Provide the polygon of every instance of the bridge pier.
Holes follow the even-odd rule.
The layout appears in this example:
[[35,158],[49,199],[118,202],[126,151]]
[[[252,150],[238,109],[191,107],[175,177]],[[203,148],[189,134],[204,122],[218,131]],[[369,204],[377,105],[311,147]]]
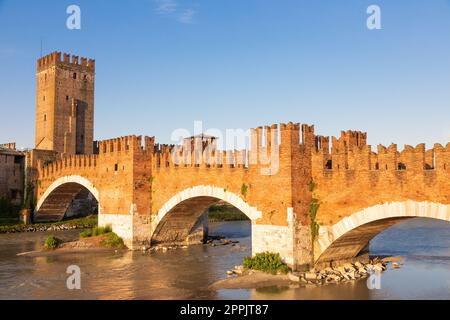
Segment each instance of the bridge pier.
[[198,244],[202,244],[207,239],[208,235],[209,228],[208,219],[208,211],[210,210],[206,210],[191,230],[187,238],[186,239],[186,243],[187,245]]
[[[288,209],[288,218],[286,226],[280,225],[258,224],[253,220],[251,225],[252,249],[252,255],[268,251],[270,252],[279,253],[285,263],[295,270],[306,270],[312,265],[311,232],[310,227],[299,224],[296,220],[292,209]],[[120,236],[124,241],[125,245],[132,250],[139,250],[143,247],[150,247],[153,231],[150,217],[133,211],[134,205],[130,213],[116,214],[99,213],[98,222],[99,226],[111,226],[114,232]],[[183,243],[187,245],[201,243],[208,233],[208,225],[207,212],[205,212],[196,223]]]
[[296,218],[292,208],[288,208],[287,225],[283,226],[252,223],[252,254],[254,254],[268,251],[271,252],[279,253],[285,263],[294,270],[304,270],[309,269],[313,261],[312,252],[312,247],[311,230],[309,226],[302,225]]

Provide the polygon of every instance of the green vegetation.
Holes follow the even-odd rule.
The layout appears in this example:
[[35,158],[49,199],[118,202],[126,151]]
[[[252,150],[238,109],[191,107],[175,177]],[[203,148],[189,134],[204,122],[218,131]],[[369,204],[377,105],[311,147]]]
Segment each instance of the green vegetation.
[[56,249],[63,241],[60,239],[52,235],[48,237],[47,237],[44,243],[44,247],[47,249]]
[[241,193],[244,198],[245,198],[248,192],[248,186],[246,184],[242,184],[241,189]]
[[36,199],[34,191],[34,186],[31,182],[27,184],[26,188],[26,192],[24,202],[22,208],[23,209],[31,209],[35,208],[36,204]]
[[263,252],[265,253],[258,253],[252,257],[245,257],[244,260],[243,265],[245,269],[249,269],[258,270],[269,273],[274,274],[281,273],[286,274],[290,270],[288,266],[283,262],[279,254],[280,253]]
[[105,247],[111,248],[115,248],[120,249],[125,248],[125,246],[123,240],[118,235],[113,232],[110,232],[106,234],[104,239],[101,241],[101,245]]
[[80,237],[83,238],[92,237],[110,233],[112,232],[112,228],[109,226],[105,226],[107,227],[93,227],[95,228],[85,230],[80,233]]
[[313,198],[310,204],[309,213],[311,224],[311,230],[312,240],[314,241],[316,237],[318,234],[320,226],[316,221],[317,212],[320,206],[320,205],[317,199]]
[[125,247],[123,240],[118,235],[113,232],[112,233],[112,229],[109,225],[105,227],[95,227],[91,229],[85,230],[84,231],[80,233],[80,237],[83,238],[93,237],[100,236],[104,236],[104,239],[101,240],[100,244],[105,247],[121,249]]
[[[312,241],[314,241],[317,236],[319,232],[320,226],[316,221],[317,212],[320,206],[318,199],[312,198],[309,209],[309,213],[311,224],[311,231]],[[310,192],[314,192],[317,186],[317,185],[312,178],[308,184],[308,188]]]
[[91,237],[92,235],[92,229],[87,229],[83,231],[79,234],[80,238],[84,238]]
[[311,179],[308,185],[308,188],[310,192],[313,192],[315,189],[317,185],[316,184],[313,179]]
[[248,217],[243,213],[239,210],[233,206],[227,205],[214,205],[209,209],[209,213],[208,216],[209,222],[232,221],[239,221],[248,220]]
[[26,225],[20,223],[19,224],[17,220],[13,221],[9,221],[14,224],[8,223],[4,223],[0,219],[0,233],[15,232],[22,232],[26,230],[32,229],[37,230],[45,229],[53,227],[59,227],[64,226],[80,228],[91,228],[97,225],[97,215],[90,215],[90,216],[72,219],[51,223],[40,223],[36,224]]

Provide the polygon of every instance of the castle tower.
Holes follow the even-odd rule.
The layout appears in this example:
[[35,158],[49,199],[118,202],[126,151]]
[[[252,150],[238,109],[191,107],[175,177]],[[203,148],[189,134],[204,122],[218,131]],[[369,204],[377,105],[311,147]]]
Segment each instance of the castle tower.
[[37,84],[36,107],[36,132],[35,149],[53,150],[59,153],[72,154],[93,154],[93,149],[94,93],[95,61],[90,59],[82,58],[78,61],[78,56],[71,56],[65,53],[62,60],[60,52],[54,52],[37,60]]

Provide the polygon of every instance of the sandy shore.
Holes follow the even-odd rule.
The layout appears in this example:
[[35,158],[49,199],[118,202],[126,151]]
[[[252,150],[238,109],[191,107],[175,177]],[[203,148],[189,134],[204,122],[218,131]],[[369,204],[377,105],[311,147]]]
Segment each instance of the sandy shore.
[[289,285],[291,282],[288,275],[274,275],[258,271],[252,271],[251,273],[243,275],[220,280],[216,282],[209,286],[209,288],[214,290],[221,289],[248,289],[264,287],[273,286],[278,286]]

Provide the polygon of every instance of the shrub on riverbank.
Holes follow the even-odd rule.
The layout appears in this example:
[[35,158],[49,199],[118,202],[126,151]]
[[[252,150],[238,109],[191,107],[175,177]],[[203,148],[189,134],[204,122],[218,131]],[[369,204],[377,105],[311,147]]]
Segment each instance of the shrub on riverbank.
[[91,229],[84,230],[84,231],[80,233],[80,237],[83,238],[97,236],[113,232],[110,226],[105,226],[107,227],[95,227]]
[[244,268],[249,269],[258,270],[269,273],[274,274],[281,273],[285,274],[289,272],[289,267],[282,261],[281,256],[277,253],[265,252],[263,253],[258,253],[252,257],[245,257],[243,264]]
[[44,243],[44,247],[47,249],[56,249],[63,241],[60,239],[52,235],[48,237],[47,237]]
[[101,242],[102,246],[110,248],[115,248],[120,249],[125,248],[125,246],[123,240],[118,235],[113,232],[110,232],[106,234],[104,239]]
[[118,235],[113,232],[112,233],[112,229],[109,225],[104,227],[95,227],[91,229],[85,230],[84,231],[80,233],[80,238],[88,238],[92,237],[103,236],[103,238],[100,242],[100,244],[104,247],[121,249],[125,247],[123,240]]

